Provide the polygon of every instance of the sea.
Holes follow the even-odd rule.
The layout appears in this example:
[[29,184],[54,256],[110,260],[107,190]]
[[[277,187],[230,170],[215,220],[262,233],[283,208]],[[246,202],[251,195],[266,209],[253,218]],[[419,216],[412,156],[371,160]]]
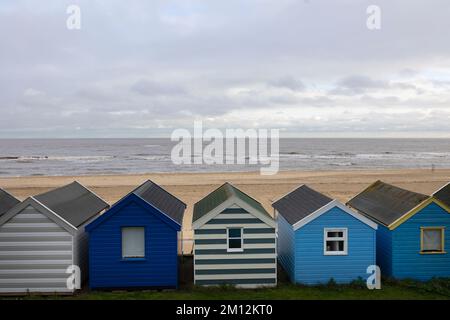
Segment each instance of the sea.
[[[171,154],[173,147],[178,143],[166,138],[151,138],[147,139],[0,139],[0,177],[23,176],[97,175],[178,172],[233,172],[258,171],[262,164],[250,164],[248,160],[243,164],[215,164],[197,163],[177,164],[172,161]],[[313,171],[326,170],[384,169],[418,168],[431,169],[450,168],[450,139],[356,139],[292,138],[279,140],[279,170],[309,170]]]

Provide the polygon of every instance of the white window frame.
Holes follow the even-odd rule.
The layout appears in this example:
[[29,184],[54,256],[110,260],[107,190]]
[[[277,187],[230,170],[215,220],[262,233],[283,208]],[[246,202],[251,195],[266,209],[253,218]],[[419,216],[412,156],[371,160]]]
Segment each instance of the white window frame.
[[[245,228],[241,227],[228,227],[226,233],[227,231],[227,252],[242,252],[244,251],[244,247],[243,234],[244,234],[243,229]],[[240,229],[241,235],[240,237],[241,241],[241,248],[230,248],[229,244],[229,240],[232,239],[240,239],[236,237],[229,237],[229,230],[231,229]]]
[[[146,257],[146,228],[142,226],[123,226],[125,227],[121,227],[121,254],[122,260],[134,260],[145,259]],[[124,229],[142,229],[143,231],[144,239],[143,248],[144,252],[143,256],[125,256],[124,253],[124,238],[123,233],[124,235]]]
[[[325,255],[348,255],[348,228],[324,228],[323,246],[324,254]],[[344,250],[342,251],[327,251],[327,241],[344,241]],[[343,237],[328,237],[328,232],[341,232],[343,233]]]

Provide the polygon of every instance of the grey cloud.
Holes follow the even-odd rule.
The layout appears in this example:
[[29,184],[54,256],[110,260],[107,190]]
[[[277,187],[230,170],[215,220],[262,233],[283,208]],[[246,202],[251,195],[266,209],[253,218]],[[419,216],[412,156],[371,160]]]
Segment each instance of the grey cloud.
[[171,84],[164,84],[156,81],[150,80],[143,80],[138,81],[132,85],[131,90],[137,93],[144,95],[154,96],[161,95],[175,95],[186,94],[185,90],[179,86]]
[[275,80],[269,81],[269,85],[280,88],[284,88],[289,89],[293,91],[302,91],[306,88],[305,84],[301,81],[291,76],[284,76],[286,77],[282,77]]
[[[82,13],[82,30],[69,32],[65,27],[66,8],[73,0],[49,1],[38,4],[30,0],[0,3],[0,36],[4,50],[0,50],[0,112],[0,137],[7,132],[51,132],[58,137],[61,130],[96,134],[99,120],[104,129],[102,134],[127,133],[126,128],[190,125],[194,118],[233,122],[229,114],[246,114],[245,124],[251,125],[257,117],[271,118],[274,111],[292,109],[292,115],[310,112],[311,119],[325,109],[345,108],[346,115],[313,121],[307,127],[312,131],[327,128],[351,128],[348,123],[359,123],[359,129],[375,129],[369,121],[363,121],[368,112],[377,112],[377,125],[395,128],[397,124],[431,128],[439,116],[426,118],[420,124],[415,121],[424,110],[447,114],[450,107],[450,93],[447,89],[450,79],[450,42],[442,31],[450,28],[449,12],[450,4],[447,0],[431,0],[425,3],[421,0],[381,0],[377,3],[382,9],[382,30],[374,32],[365,27],[366,9],[370,1],[349,2],[344,5],[337,1],[245,0],[215,1],[165,0],[127,2],[116,0],[78,0]],[[410,120],[388,115],[391,107],[408,113]],[[292,130],[304,125],[303,119],[286,127]],[[284,125],[284,119],[273,118],[273,126]]]
[[336,84],[336,88],[331,91],[332,94],[350,94],[348,95],[357,94],[361,94],[369,90],[374,89],[382,89],[388,87],[388,83],[380,80],[376,80],[364,75],[351,75],[353,76],[348,76],[339,80]]

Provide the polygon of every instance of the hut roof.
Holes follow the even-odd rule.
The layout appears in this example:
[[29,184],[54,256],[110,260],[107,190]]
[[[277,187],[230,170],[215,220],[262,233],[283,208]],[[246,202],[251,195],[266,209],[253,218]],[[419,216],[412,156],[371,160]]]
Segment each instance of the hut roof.
[[210,193],[194,205],[193,221],[195,221],[202,217],[218,206],[222,203],[233,197],[236,197],[244,202],[256,210],[266,215],[272,219],[270,215],[258,201],[248,195],[232,185],[230,183],[226,182],[218,188]]
[[48,208],[75,227],[78,227],[86,222],[109,206],[106,202],[82,185],[76,181],[65,186],[54,189],[36,196],[33,198]]
[[180,225],[182,225],[183,216],[186,208],[186,204],[170,193],[155,183],[150,180],[148,180],[131,192],[133,193],[141,198],[148,203],[155,207],[159,210],[167,215],[175,221]]
[[19,203],[20,203],[20,201],[10,194],[4,190],[0,188],[0,216],[7,212],[8,211],[13,207]]
[[429,198],[429,196],[400,188],[380,181],[377,181],[350,200],[347,204],[362,213],[387,226],[391,225],[394,222],[410,211],[424,201]]
[[443,203],[448,207],[450,207],[450,182],[443,187],[437,191],[433,194],[433,197],[437,199]]
[[303,219],[334,200],[312,189],[305,185],[302,185],[297,188],[272,204],[272,205],[278,212],[281,215],[292,225]]

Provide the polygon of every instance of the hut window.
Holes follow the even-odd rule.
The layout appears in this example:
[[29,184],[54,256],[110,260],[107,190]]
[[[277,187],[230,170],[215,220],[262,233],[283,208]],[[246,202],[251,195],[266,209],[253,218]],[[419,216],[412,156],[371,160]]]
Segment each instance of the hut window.
[[122,256],[124,259],[141,258],[145,258],[145,232],[144,227],[123,227],[122,230]]
[[444,227],[421,227],[421,253],[444,253]]
[[348,241],[347,232],[347,228],[324,228],[324,255],[347,255]]
[[227,231],[227,251],[230,252],[243,251],[243,240],[242,235],[243,231],[242,228],[229,228]]

